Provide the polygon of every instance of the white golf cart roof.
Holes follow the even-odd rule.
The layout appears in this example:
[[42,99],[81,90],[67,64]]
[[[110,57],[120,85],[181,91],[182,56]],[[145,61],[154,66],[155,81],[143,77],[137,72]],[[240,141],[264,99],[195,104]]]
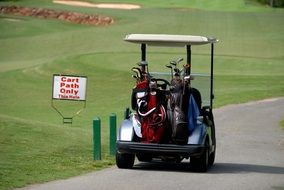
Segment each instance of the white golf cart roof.
[[154,46],[177,46],[196,45],[200,45],[219,42],[216,38],[212,38],[201,36],[183,35],[179,35],[159,34],[128,34],[124,39],[125,41],[134,43],[151,45]]

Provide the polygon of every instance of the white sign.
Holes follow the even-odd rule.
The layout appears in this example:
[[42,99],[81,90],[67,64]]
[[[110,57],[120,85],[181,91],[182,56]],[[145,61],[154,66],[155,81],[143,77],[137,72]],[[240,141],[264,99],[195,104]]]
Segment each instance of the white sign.
[[78,76],[60,75],[53,75],[53,94],[52,98],[54,99],[71,100],[78,100],[85,101],[86,99],[86,93],[87,77],[83,76]]

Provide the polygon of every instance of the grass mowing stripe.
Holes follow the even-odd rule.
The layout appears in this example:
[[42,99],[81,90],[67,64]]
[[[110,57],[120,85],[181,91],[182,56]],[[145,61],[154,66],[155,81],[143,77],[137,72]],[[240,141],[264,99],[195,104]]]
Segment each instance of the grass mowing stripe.
[[[33,65],[46,62],[57,59],[63,56],[68,56],[77,54],[100,52],[116,52],[119,45],[120,51],[127,50],[131,47],[126,45],[121,41],[125,34],[135,32],[140,25],[147,26],[140,29],[139,32],[144,33],[156,33],[160,31],[168,31],[164,33],[191,34],[199,34],[207,36],[215,36],[219,38],[220,42],[216,47],[216,52],[221,55],[236,56],[259,57],[267,58],[282,57],[284,49],[283,45],[284,41],[283,33],[274,31],[283,31],[281,15],[284,13],[227,13],[198,11],[190,12],[185,12],[172,10],[150,9],[131,13],[130,15],[136,20],[119,26],[120,22],[128,19],[119,12],[115,12],[113,15],[121,17],[117,24],[113,26],[100,28],[96,27],[74,26],[74,29],[70,26],[51,32],[45,28],[59,28],[63,23],[56,21],[49,21],[43,20],[36,23],[34,18],[27,21],[26,30],[20,35],[23,37],[12,38],[12,35],[8,38],[2,37],[0,49],[1,54],[0,61],[3,68],[10,69],[16,68],[25,63],[29,65]],[[30,24],[37,28],[41,28],[42,32],[34,36],[29,36],[30,30]],[[12,34],[7,27],[2,34]],[[268,26],[263,23],[273,23]],[[108,36],[106,39],[99,36]],[[260,31],[256,34],[252,31]],[[167,23],[166,25],[160,23]]]
[[[249,0],[234,0],[227,2],[229,1],[221,0],[213,0],[209,1],[205,0],[190,0],[192,1],[184,0],[170,0],[166,2],[165,4],[163,0],[146,0],[142,2],[138,0],[125,0],[122,2],[127,3],[138,4],[147,7],[178,8],[184,8],[182,9],[188,8],[195,9],[212,10],[233,11],[243,11],[241,12],[250,11],[267,11],[272,10],[269,7],[253,2]],[[95,0],[91,0],[91,2],[98,3],[121,3],[121,1],[119,0],[103,0],[99,1]]]

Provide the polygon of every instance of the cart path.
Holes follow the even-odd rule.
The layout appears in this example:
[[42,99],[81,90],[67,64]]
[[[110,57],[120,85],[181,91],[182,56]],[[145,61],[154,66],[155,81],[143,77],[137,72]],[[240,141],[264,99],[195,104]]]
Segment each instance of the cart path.
[[280,127],[280,120],[284,118],[284,98],[277,98],[237,105],[225,106],[214,111],[215,117],[217,141],[217,152],[215,165],[206,173],[195,173],[187,170],[188,165],[185,161],[181,165],[157,163],[136,163],[133,169],[118,169],[114,167],[65,180],[60,180],[37,185],[33,185],[21,189],[26,190],[93,190],[108,190],[112,189],[129,190],[182,190],[195,189],[237,190],[256,189],[260,190],[275,189],[284,189],[284,131]]

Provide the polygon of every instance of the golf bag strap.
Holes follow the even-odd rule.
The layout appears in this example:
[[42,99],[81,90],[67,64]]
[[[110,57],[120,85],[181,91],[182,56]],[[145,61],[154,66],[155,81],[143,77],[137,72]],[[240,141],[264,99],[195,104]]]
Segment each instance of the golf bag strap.
[[138,111],[139,115],[140,115],[144,117],[148,116],[149,115],[154,111],[156,110],[156,107],[153,108],[147,112],[145,113],[141,113],[138,107]]

